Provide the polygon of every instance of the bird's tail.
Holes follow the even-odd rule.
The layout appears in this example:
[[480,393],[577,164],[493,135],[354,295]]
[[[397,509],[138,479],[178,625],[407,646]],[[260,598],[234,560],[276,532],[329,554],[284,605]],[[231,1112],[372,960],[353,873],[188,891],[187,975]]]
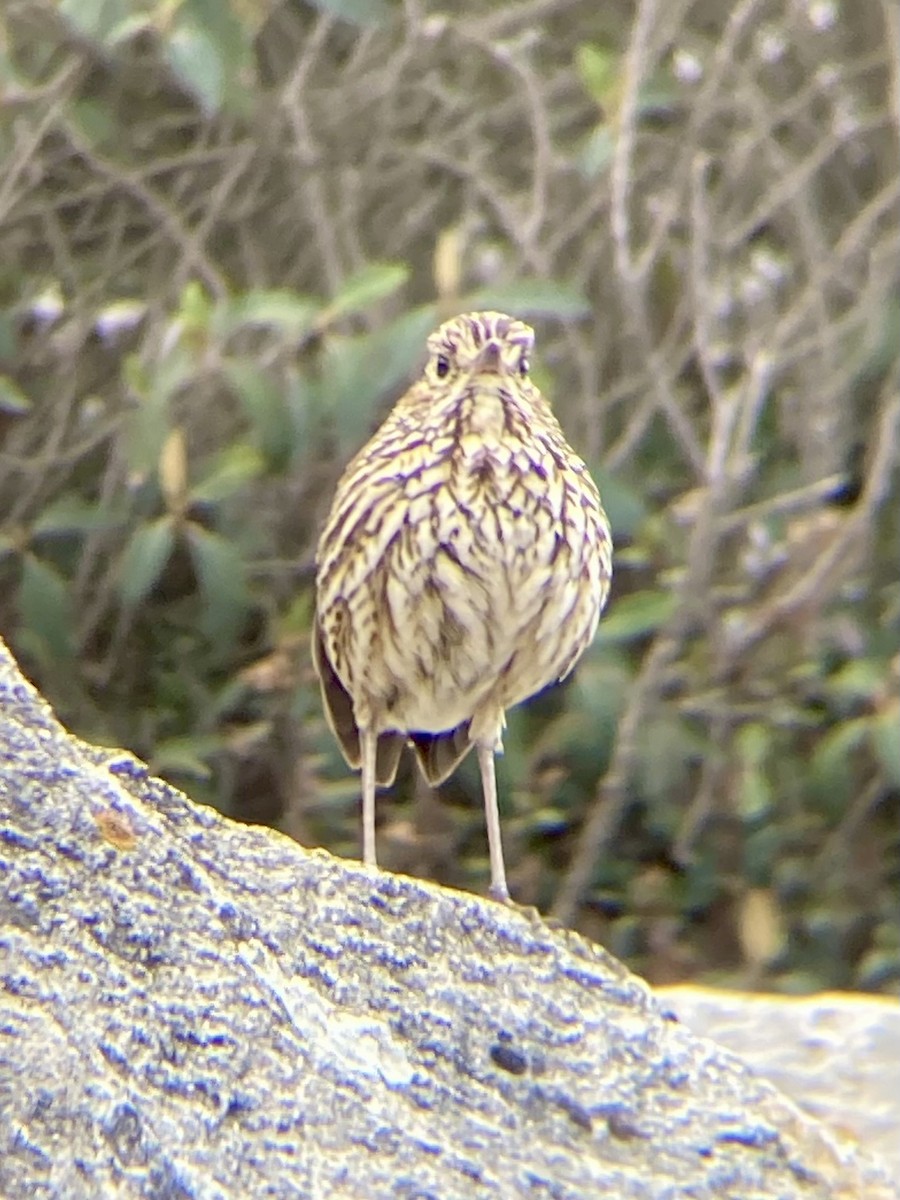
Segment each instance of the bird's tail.
[[436,786],[443,782],[455,769],[471,748],[472,744],[470,737],[470,722],[466,721],[452,730],[435,734],[420,732],[410,733],[409,739],[413,746],[419,765],[426,780],[432,786]]

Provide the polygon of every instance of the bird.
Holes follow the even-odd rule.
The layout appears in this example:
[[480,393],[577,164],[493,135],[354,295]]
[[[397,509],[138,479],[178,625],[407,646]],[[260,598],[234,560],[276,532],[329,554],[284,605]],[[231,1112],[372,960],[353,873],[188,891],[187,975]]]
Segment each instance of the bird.
[[548,402],[530,378],[534,331],[523,320],[486,310],[449,318],[428,339],[425,369],[341,475],[317,546],[312,651],[326,718],[350,768],[361,770],[363,863],[376,867],[375,791],[394,783],[401,752],[410,745],[427,782],[435,787],[447,779],[474,746],[480,771],[489,851],[492,898],[509,903],[498,806],[494,755],[501,751],[506,710],[567,676],[591,642],[608,596],[612,570],[612,531],[588,466],[568,444]]

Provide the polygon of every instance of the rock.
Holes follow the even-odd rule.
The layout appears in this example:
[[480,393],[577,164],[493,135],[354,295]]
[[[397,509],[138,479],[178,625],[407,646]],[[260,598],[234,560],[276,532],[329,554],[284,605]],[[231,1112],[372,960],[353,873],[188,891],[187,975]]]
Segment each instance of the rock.
[[710,1037],[741,1056],[807,1111],[853,1142],[874,1151],[893,1168],[894,1177],[900,1180],[900,1002],[886,997],[834,994],[794,997],[732,993],[685,986],[664,989],[657,996],[695,1032]]
[[134,758],[88,747],[67,735],[6,654],[0,657],[0,1195],[18,1198],[189,1200],[241,1197],[444,1200],[496,1197],[797,1200],[897,1197],[885,1173],[800,1110],[733,1055],[666,1018],[646,986],[602,950],[527,913],[303,850],[278,833],[234,825],[151,777]]

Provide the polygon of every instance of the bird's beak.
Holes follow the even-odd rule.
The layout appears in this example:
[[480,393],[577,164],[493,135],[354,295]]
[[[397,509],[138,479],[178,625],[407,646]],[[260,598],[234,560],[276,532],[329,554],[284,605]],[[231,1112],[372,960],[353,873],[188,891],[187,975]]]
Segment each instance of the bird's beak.
[[494,341],[489,341],[480,351],[475,364],[475,369],[480,372],[490,372],[501,373],[503,369],[499,345]]

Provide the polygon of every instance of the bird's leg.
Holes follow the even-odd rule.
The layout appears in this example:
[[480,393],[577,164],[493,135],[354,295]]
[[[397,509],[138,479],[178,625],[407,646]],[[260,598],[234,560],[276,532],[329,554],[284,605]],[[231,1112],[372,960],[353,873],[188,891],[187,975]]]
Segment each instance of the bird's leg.
[[507,885],[502,845],[496,782],[495,763],[495,742],[478,741],[477,754],[482,783],[490,861],[491,874],[490,895],[499,902],[508,903],[510,899]]
[[376,866],[375,813],[375,775],[376,769],[377,735],[372,729],[360,729],[359,733],[362,755],[362,798],[363,862],[368,866]]

